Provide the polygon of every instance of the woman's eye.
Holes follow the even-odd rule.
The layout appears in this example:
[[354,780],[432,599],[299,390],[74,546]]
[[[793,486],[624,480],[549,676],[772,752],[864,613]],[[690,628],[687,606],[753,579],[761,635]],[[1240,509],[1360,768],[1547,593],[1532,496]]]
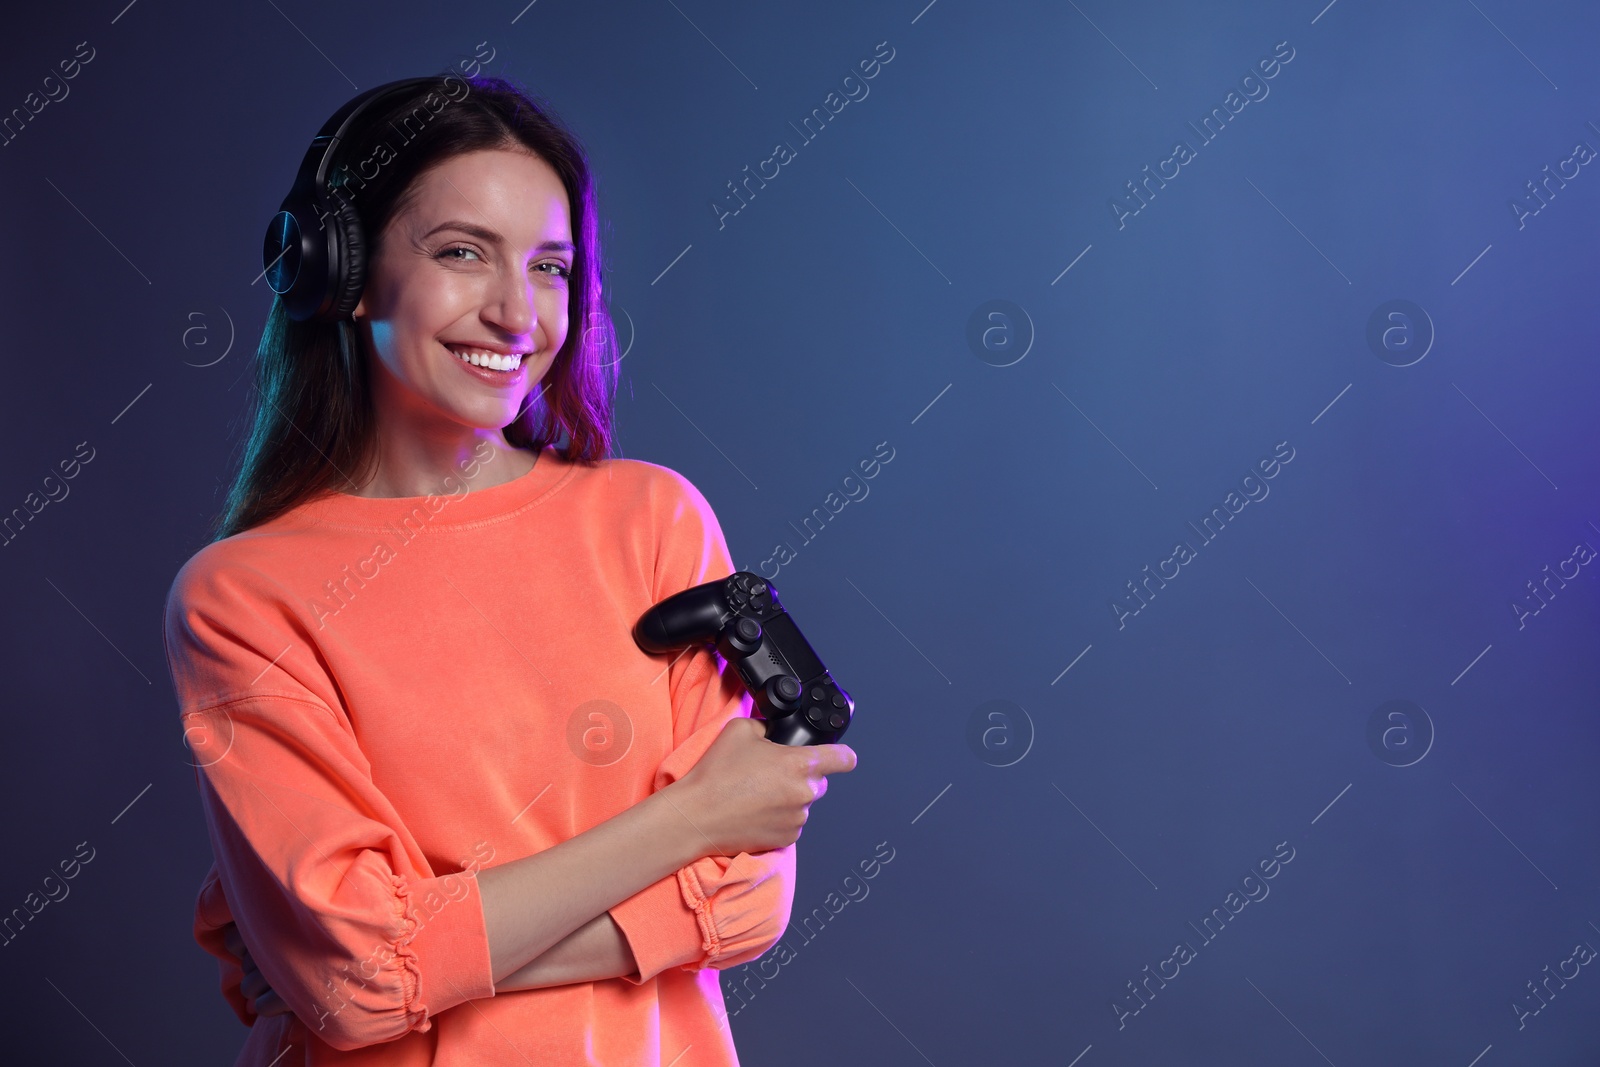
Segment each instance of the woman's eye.
[[[477,260],[481,258],[475,250],[462,246],[454,246],[440,250],[434,258],[457,262],[468,262],[467,255]],[[546,273],[553,278],[568,280],[572,275],[572,270],[559,262],[547,262],[534,265],[534,270]]]

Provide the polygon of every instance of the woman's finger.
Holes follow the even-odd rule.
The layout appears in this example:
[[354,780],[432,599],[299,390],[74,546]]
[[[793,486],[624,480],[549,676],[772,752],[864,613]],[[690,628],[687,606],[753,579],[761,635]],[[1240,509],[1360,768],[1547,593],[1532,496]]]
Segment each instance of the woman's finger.
[[268,983],[258,970],[252,969],[246,970],[240,985],[240,991],[247,1000],[257,998],[271,990]]
[[273,1016],[291,1013],[291,1008],[273,991],[269,989],[256,1000],[254,1006],[256,1013],[261,1016]]

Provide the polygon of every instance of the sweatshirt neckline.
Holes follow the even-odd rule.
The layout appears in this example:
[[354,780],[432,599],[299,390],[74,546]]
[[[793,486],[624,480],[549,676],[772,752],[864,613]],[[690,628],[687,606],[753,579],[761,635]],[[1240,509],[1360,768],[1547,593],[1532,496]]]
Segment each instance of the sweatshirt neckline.
[[497,519],[541,500],[571,476],[576,464],[562,458],[553,444],[543,447],[530,471],[513,479],[484,489],[470,489],[470,479],[459,478],[461,484],[469,487],[466,492],[443,489],[436,494],[402,497],[366,497],[344,492],[331,492],[308,502],[299,509],[304,519],[315,524],[332,527],[382,529],[405,516],[421,515],[430,526],[460,526]]

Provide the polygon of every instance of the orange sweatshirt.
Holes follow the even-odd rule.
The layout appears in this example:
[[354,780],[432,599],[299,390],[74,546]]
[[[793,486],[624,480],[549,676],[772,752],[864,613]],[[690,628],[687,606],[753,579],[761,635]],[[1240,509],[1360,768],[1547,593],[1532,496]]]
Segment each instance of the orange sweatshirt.
[[[251,1031],[236,1067],[342,1064],[692,1066],[737,1064],[717,970],[754,959],[775,944],[790,920],[796,848],[702,858],[609,909],[639,962],[638,976],[495,994],[476,870],[545,850],[630,807],[692,768],[729,719],[753,707],[734,670],[710,647],[651,657],[635,646],[629,628],[653,602],[734,570],[720,526],[702,494],[681,474],[648,462],[612,458],[590,468],[543,449],[530,473],[485,489],[466,489],[492,454],[486,446],[439,495],[380,499],[329,493],[258,527],[203,547],[178,571],[166,603],[164,641],[216,862],[198,893],[194,937],[220,962],[222,992]],[[241,966],[223,945],[221,927],[232,921],[291,1015],[257,1017],[240,991]]]

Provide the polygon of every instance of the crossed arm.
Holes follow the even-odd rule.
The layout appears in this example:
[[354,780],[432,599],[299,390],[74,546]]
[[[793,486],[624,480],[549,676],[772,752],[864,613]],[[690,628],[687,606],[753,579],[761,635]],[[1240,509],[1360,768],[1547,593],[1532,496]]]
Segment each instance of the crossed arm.
[[[676,779],[737,722],[752,736],[759,730],[749,719],[736,715],[725,724],[709,723],[673,752],[658,773],[658,790],[610,819],[550,848],[468,875],[483,909],[480,928],[487,936],[489,968],[470,997],[613,979],[639,984],[671,967],[730,966],[757,957],[773,944],[787,923],[794,875],[794,847],[730,856],[715,848],[699,828],[713,825],[699,791]],[[270,989],[257,959],[250,955],[218,876],[203,886],[197,913],[197,937],[224,962],[224,992],[247,1025],[252,1015],[286,1014],[314,984]],[[375,1033],[376,1012],[368,1007],[352,1016],[336,1039],[354,1047]],[[473,922],[452,911],[452,932],[470,938]],[[251,844],[246,860],[279,839],[264,833]],[[236,723],[235,746],[248,744],[252,734]],[[421,936],[438,936],[441,920],[432,921]],[[326,1020],[301,1017],[308,1026]],[[222,812],[218,825],[233,826]],[[212,797],[207,778],[202,796]]]
[[626,976],[637,973],[637,964],[630,945],[608,911],[586,923],[541,955],[495,984],[496,992],[503,992],[601,980]]
[[[596,914],[584,917],[599,902],[617,899],[619,881],[641,888],[708,853],[691,828],[698,820],[683,813],[687,798],[674,802],[668,793],[685,787],[671,784],[606,822],[540,853],[476,872],[496,993],[637,975],[640,966],[626,937],[607,907]],[[268,985],[234,922],[225,925],[222,942],[241,964],[241,995],[256,1002],[257,1014],[280,1014],[291,1009]],[[530,913],[528,901],[546,902]],[[570,930],[552,941],[552,930]]]
[[[602,980],[636,974],[637,965],[630,945],[607,911],[594,918],[526,965],[495,983],[496,993]],[[289,1013],[291,1009],[270,987],[256,966],[235,924],[229,923],[224,929],[224,941],[229,951],[239,958],[243,974],[240,988],[258,1015],[269,1016]]]

